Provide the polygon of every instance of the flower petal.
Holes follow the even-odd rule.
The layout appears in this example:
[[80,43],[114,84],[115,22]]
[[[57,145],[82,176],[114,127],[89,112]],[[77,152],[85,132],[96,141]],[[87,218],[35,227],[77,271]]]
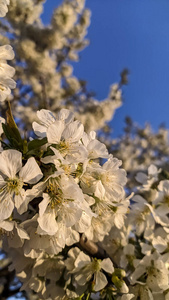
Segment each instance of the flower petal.
[[30,157],[27,162],[23,168],[21,170],[19,174],[20,178],[22,178],[23,182],[25,182],[30,184],[34,184],[38,182],[43,176],[43,174],[40,169],[38,165],[33,157]]
[[48,127],[50,125],[56,121],[54,120],[56,120],[54,116],[50,110],[42,109],[38,111],[37,110],[37,115],[42,124],[46,127]]
[[18,210],[23,203],[24,199],[23,196],[25,195],[23,193],[24,191],[23,188],[21,194],[15,195],[15,206],[17,209],[19,213],[19,210]]
[[95,275],[95,282],[94,289],[96,292],[102,289],[106,286],[108,282],[106,277],[103,273],[99,272],[98,271]]
[[114,271],[114,269],[112,261],[111,262],[110,258],[107,258],[103,260],[100,265],[102,269],[106,271],[108,273],[112,274]]
[[12,231],[14,227],[14,222],[8,221],[0,221],[0,228],[2,228],[7,231]]
[[2,192],[0,195],[0,221],[2,221],[10,217],[14,208],[14,204],[12,200],[10,195],[6,193],[5,194],[4,192],[2,196]]
[[66,123],[64,124],[68,124],[74,120],[74,113],[67,109],[61,109],[58,115],[58,119],[60,120],[62,120]]
[[43,216],[44,212],[45,212],[48,205],[50,201],[50,199],[48,195],[44,193],[43,196],[44,199],[40,202],[39,207],[39,215],[40,217]]
[[63,129],[64,131],[64,126],[65,126],[63,122],[64,121],[60,121],[56,120],[54,123],[47,128],[47,138],[49,143],[59,143],[62,135]]
[[9,149],[11,150],[4,150],[0,155],[0,172],[10,178],[13,178],[20,169],[21,169],[22,165],[22,153],[16,150],[15,150]]
[[9,60],[13,59],[15,55],[13,50],[11,46],[9,45],[3,45],[5,46],[0,46],[0,59],[3,60]]
[[63,132],[63,136],[65,140],[70,140],[72,142],[77,142],[82,138],[84,131],[84,127],[79,121],[75,121],[71,123],[65,128],[65,130]]
[[49,235],[53,235],[57,232],[58,228],[58,225],[55,219],[55,213],[53,209],[51,209],[47,211],[42,215],[44,216],[39,217],[38,220],[39,225],[41,229]]
[[33,122],[32,125],[34,131],[37,136],[42,138],[46,137],[46,132],[47,128],[45,126],[41,125],[36,122]]

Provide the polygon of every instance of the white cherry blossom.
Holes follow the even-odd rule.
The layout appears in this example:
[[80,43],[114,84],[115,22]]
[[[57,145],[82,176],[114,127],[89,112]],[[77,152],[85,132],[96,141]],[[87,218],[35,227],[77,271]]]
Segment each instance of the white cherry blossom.
[[92,131],[88,134],[84,132],[84,133],[82,137],[82,141],[84,145],[87,149],[88,153],[88,159],[104,158],[108,158],[109,156],[108,151],[105,145],[96,139],[96,132]]
[[88,165],[85,172],[81,178],[81,185],[84,192],[92,194],[95,193],[98,184],[102,184],[104,191],[105,189],[105,196],[113,201],[118,202],[124,195],[124,191],[123,186],[125,185],[126,181],[126,174],[125,170],[119,168],[120,164],[121,166],[121,161],[115,158],[111,157],[101,166],[96,163],[92,163],[88,164]]
[[131,283],[138,282],[142,275],[146,273],[147,275],[145,278],[145,282],[150,289],[155,292],[159,292],[161,290],[167,290],[168,288],[168,271],[165,265],[156,252],[153,253],[153,254],[145,256],[137,265],[135,269],[135,270],[131,276]]
[[94,276],[94,284],[93,288],[96,292],[102,289],[106,286],[108,282],[105,275],[101,272],[102,269],[106,272],[110,274],[114,273],[114,268],[112,263],[110,259],[108,258],[101,261],[101,260],[94,259],[93,258],[91,262],[91,258],[82,252],[80,252],[76,260],[75,261],[75,268],[73,272],[74,274],[75,272],[75,279],[79,285],[83,285],[92,278],[93,274]]
[[65,124],[69,124],[72,120],[73,122],[74,117],[73,113],[66,109],[62,109],[56,117],[50,110],[42,109],[39,111],[37,111],[37,116],[40,122],[40,124],[36,122],[33,122],[33,128],[36,135],[42,138],[45,137],[46,137],[47,128],[54,123],[55,123],[56,119],[57,121],[61,121]]
[[33,184],[37,182],[41,179],[43,175],[41,171],[34,158],[29,158],[26,164],[22,168],[22,153],[16,150],[4,150],[0,155],[0,171],[2,175],[0,175],[0,207],[1,205],[0,214],[0,220],[2,221],[10,217],[15,206],[20,214],[25,210],[25,205],[26,197],[29,196],[29,189],[25,192],[23,185],[26,183]]
[[40,229],[50,235],[53,235],[57,233],[59,229],[59,222],[67,227],[71,227],[77,223],[80,219],[84,211],[85,213],[84,218],[91,219],[92,213],[90,209],[84,199],[83,193],[74,180],[70,181],[66,175],[62,174],[60,176],[50,177],[46,187],[46,191],[43,195],[43,199],[39,206],[39,216],[38,221],[40,228],[38,232],[40,232]]

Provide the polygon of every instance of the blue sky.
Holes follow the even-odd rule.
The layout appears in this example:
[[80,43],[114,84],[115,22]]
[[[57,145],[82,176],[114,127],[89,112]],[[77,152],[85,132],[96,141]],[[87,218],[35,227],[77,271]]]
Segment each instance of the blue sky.
[[[125,66],[130,70],[130,81],[128,86],[124,88],[124,97],[125,101],[123,107],[118,110],[112,122],[112,126],[116,135],[120,134],[124,125],[124,119],[126,115],[130,116],[137,122],[142,125],[147,121],[151,123],[153,128],[156,129],[160,123],[165,122],[167,127],[169,127],[169,30],[169,0],[86,0],[86,7],[90,8],[92,13],[91,24],[88,33],[88,37],[91,41],[90,46],[80,53],[81,59],[79,63],[74,64],[74,74],[79,78],[88,80],[88,88],[96,93],[97,99],[104,99],[108,93],[110,84],[119,80],[119,74]],[[45,5],[45,12],[43,16],[44,21],[47,22],[50,18],[52,10],[55,7],[62,1],[56,1],[48,0]]]

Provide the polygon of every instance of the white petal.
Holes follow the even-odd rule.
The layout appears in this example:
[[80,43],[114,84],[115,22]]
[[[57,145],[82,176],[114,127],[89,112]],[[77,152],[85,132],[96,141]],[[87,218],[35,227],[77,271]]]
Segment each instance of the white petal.
[[0,62],[0,76],[2,76],[2,75],[6,77],[13,77],[15,73],[15,69],[7,64],[7,63]]
[[59,225],[58,230],[56,234],[57,244],[58,242],[59,247],[63,248],[65,247],[66,239],[66,228],[61,222],[60,224],[59,222],[58,227]]
[[5,175],[10,178],[13,178],[20,169],[21,169],[22,165],[22,153],[16,150],[11,150],[12,149],[8,150],[4,150],[0,155],[0,172],[1,172]]
[[48,127],[50,125],[56,121],[54,120],[56,120],[54,116],[50,110],[42,109],[38,111],[37,110],[37,115],[42,124],[46,127]]
[[43,196],[44,199],[40,202],[39,207],[39,216],[41,217],[44,213],[45,212],[48,205],[50,201],[50,199],[48,195],[44,193]]
[[64,121],[57,121],[57,119],[54,123],[47,128],[47,138],[49,143],[59,143],[62,135],[63,129],[64,131],[64,126],[65,126],[63,122]]
[[66,141],[69,140],[72,142],[77,142],[82,138],[84,131],[84,127],[79,121],[75,121],[71,123],[65,128],[65,130],[63,132],[63,136]]
[[80,219],[75,225],[75,227],[78,232],[82,233],[86,231],[89,227],[91,224],[91,215],[90,215],[86,212],[83,209],[82,214]]
[[137,182],[141,182],[139,183],[145,184],[148,178],[147,175],[141,172],[138,172],[135,178],[137,181]]
[[95,203],[95,199],[92,197],[86,194],[84,194],[85,199],[89,206],[91,206]]
[[5,46],[0,46],[0,59],[3,60],[9,60],[13,59],[15,55],[13,50],[11,46],[9,45],[3,45]]
[[78,256],[75,262],[75,267],[79,268],[83,268],[84,266],[89,264],[90,262],[91,264],[91,260],[89,256],[87,255],[82,251],[81,251]]
[[78,208],[74,207],[69,206],[71,207],[66,206],[68,207],[64,207],[62,211],[62,217],[61,215],[62,221],[64,221],[65,226],[67,227],[71,227],[78,221],[79,221],[80,218],[82,213],[82,210],[77,207]]
[[75,260],[79,254],[80,253],[80,249],[76,247],[71,248],[68,252],[68,256],[74,259]]
[[84,284],[85,286],[86,282],[90,280],[93,274],[93,271],[92,270],[87,268],[87,269],[82,270],[82,272],[80,274],[76,275],[75,274],[75,279],[78,283],[78,284],[83,286]]
[[17,195],[15,195],[15,206],[17,209],[19,213],[19,210],[18,210],[23,203],[24,201],[24,189],[22,189],[21,193]]
[[107,258],[103,260],[100,265],[102,269],[103,269],[108,273],[112,274],[114,271],[114,269],[112,261],[111,262],[110,258]]
[[160,182],[158,186],[158,189],[161,191],[167,193],[165,194],[169,194],[169,180],[164,180],[160,181]]
[[94,289],[96,292],[102,289],[106,286],[108,282],[106,277],[103,273],[99,272],[98,271],[95,275],[95,282]]
[[45,164],[54,163],[54,156],[47,156],[43,158],[41,158],[41,162]]
[[42,138],[46,137],[46,132],[47,128],[45,126],[41,125],[36,122],[33,122],[32,125],[34,131],[37,136]]
[[55,159],[61,159],[59,160],[63,161],[63,158],[59,151],[53,147],[50,147],[52,151],[53,151],[55,155],[54,156]]
[[75,182],[71,182],[67,176],[63,174],[64,175],[61,175],[60,183],[62,187],[64,187],[63,191],[64,195],[64,198],[67,199],[74,199],[83,202],[84,198],[82,191],[79,187]]
[[6,184],[6,182],[0,174],[0,188],[4,187]]
[[2,228],[7,231],[12,231],[14,227],[14,222],[8,221],[0,221],[0,228]]
[[22,228],[18,226],[16,226],[16,229],[18,234],[20,238],[29,240],[30,239],[29,236],[26,231]]
[[142,276],[146,270],[146,267],[142,265],[138,266],[132,274],[130,278],[131,279],[131,283],[134,284],[138,278]]
[[141,252],[146,255],[147,255],[151,254],[152,246],[150,245],[148,245],[144,243],[140,243],[141,249],[142,249]]
[[99,180],[96,185],[95,196],[99,198],[99,199],[103,199],[105,195],[105,189],[101,181]]
[[16,86],[16,82],[11,78],[7,77],[3,77],[3,73],[1,77],[0,75],[0,80],[1,84],[3,84],[5,86],[9,87],[10,89],[14,89]]
[[35,160],[36,159],[32,157],[30,158],[29,158],[27,162],[23,168],[21,170],[19,174],[20,178],[22,178],[23,182],[29,183],[30,184],[34,184],[38,182],[43,176],[43,174],[40,169],[38,165]]
[[157,174],[158,170],[156,166],[152,164],[151,164],[148,169],[148,173],[149,175],[153,175]]
[[105,145],[97,140],[95,139],[96,140],[92,140],[89,144],[87,148],[88,149],[90,158],[96,158],[101,157],[108,158],[109,154],[108,155],[108,151]]
[[2,102],[11,94],[11,90],[9,89],[10,88],[2,84],[1,79],[0,77],[0,83],[3,89],[3,92],[0,88],[0,102]]
[[94,131],[90,131],[89,135],[92,140],[96,139],[96,132]]
[[0,4],[0,17],[5,17],[6,13],[7,15],[8,10],[7,6],[5,5],[7,4],[1,3]]
[[152,244],[156,250],[160,253],[162,253],[167,247],[167,241],[162,238],[161,236],[157,236],[157,238],[154,237],[152,243]]
[[14,204],[12,200],[11,199],[10,195],[6,194],[5,198],[1,199],[1,194],[0,197],[0,221],[2,221],[10,217],[12,213],[14,208]]
[[62,120],[66,123],[64,124],[68,124],[74,120],[74,113],[67,109],[61,109],[58,115],[58,119],[60,120]]
[[[17,208],[17,205],[19,205],[20,204],[17,209],[18,213],[21,215],[25,212],[26,212],[28,207],[28,203],[35,197],[33,197],[30,199],[26,197],[23,198],[22,196],[21,198],[16,200],[16,196],[15,194],[15,205]],[[16,205],[16,201],[17,201],[19,200],[18,204],[17,203]],[[22,199],[22,203],[21,203],[21,199]],[[26,193],[25,194],[26,196]]]
[[57,232],[58,228],[58,225],[55,219],[55,213],[53,209],[50,209],[50,211],[44,213],[43,216],[39,217],[38,220],[39,225],[43,231],[49,234],[49,235],[53,235]]
[[67,234],[66,241],[66,245],[70,246],[78,242],[79,242],[80,237],[78,232],[74,230],[70,229],[72,228],[67,228],[67,230],[69,234]]

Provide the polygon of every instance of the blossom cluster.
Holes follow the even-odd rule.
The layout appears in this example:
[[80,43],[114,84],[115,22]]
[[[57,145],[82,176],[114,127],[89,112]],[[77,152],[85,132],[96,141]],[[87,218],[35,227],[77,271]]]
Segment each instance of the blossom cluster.
[[[81,242],[82,238],[96,242],[101,241],[114,225],[120,228],[123,224],[129,201],[125,197],[124,186],[126,182],[126,174],[124,170],[119,168],[121,164],[119,160],[108,154],[106,147],[96,139],[96,134],[93,130],[88,134],[84,132],[84,127],[79,121],[75,121],[73,113],[66,109],[62,109],[58,114],[52,114],[49,110],[43,109],[36,113],[40,123],[33,122],[33,129],[38,138],[28,142],[22,138],[13,119],[9,105],[7,116],[7,123],[1,117],[1,134],[5,134],[8,143],[2,141],[0,153],[0,230],[2,234],[2,247],[12,260],[9,270],[15,270],[18,277],[23,283],[22,289],[28,292],[33,291],[37,293],[38,297],[45,299],[72,299],[76,297],[87,297],[105,288],[108,284],[115,269],[110,258],[101,259],[85,254]],[[74,38],[74,47],[77,49],[85,46],[84,38],[88,24],[89,13],[84,8],[84,1],[67,1],[56,10],[52,19],[52,34],[60,37],[61,46],[55,45],[55,48],[65,47],[66,40],[65,36],[73,41],[75,32],[81,44],[77,47],[77,42]],[[44,73],[45,85],[47,84],[47,75],[56,82],[56,76],[55,71],[58,65],[45,49],[42,57],[35,49],[35,42],[30,41],[29,34],[26,27],[25,32],[29,35],[20,41],[17,50],[23,62],[23,58],[37,78],[39,73]],[[18,1],[11,0],[8,15],[8,20],[17,30],[17,37],[20,29],[23,33],[23,21],[32,32],[35,28],[30,27],[41,12],[41,4],[37,4],[35,9],[32,0]],[[15,73],[15,69],[7,64],[7,60],[14,59],[14,51],[10,45],[0,46],[0,101],[2,102],[8,98],[16,84],[12,78]],[[61,65],[59,79],[62,74],[69,92],[68,96],[73,95],[82,88],[76,78],[70,76],[72,72],[70,66],[57,62]],[[115,108],[119,106],[121,98],[120,92],[117,85],[111,88],[110,97],[115,101],[111,106],[108,100],[103,105],[109,112],[109,120]],[[0,2],[1,16],[5,16],[8,11],[9,0]],[[69,50],[68,59],[76,59],[76,54]],[[39,96],[37,80],[34,85]],[[27,51],[28,45],[32,47],[32,51]],[[103,164],[99,163],[100,159],[104,160]],[[94,107],[98,107],[95,100]],[[18,13],[20,7],[22,14]],[[36,26],[36,31],[41,29]],[[20,75],[19,82],[21,82],[21,72]],[[88,104],[93,106],[92,101]],[[15,67],[18,73],[18,66]],[[53,47],[51,44],[50,51]]]
[[8,9],[8,14],[1,20],[0,45],[10,44],[16,52],[16,60],[11,63],[16,69],[15,79],[18,83],[11,96],[13,113],[23,123],[24,122],[25,130],[31,130],[31,123],[36,120],[36,110],[42,108],[50,109],[54,112],[58,111],[62,108],[68,108],[75,112],[76,117],[83,123],[86,131],[97,130],[105,126],[105,122],[111,120],[116,109],[122,105],[121,86],[119,83],[115,83],[110,89],[109,95],[101,102],[96,99],[91,92],[87,90],[86,84],[86,80],[80,80],[75,76],[73,71],[72,62],[79,60],[79,53],[90,43],[86,37],[91,17],[90,10],[85,7],[85,0],[63,0],[56,8],[52,13],[50,24],[44,24],[41,15],[44,9],[43,5],[45,1],[23,0],[10,0],[10,4],[5,0],[1,0],[0,2],[9,4]]
[[168,172],[158,168],[154,165],[150,165],[147,172],[141,172],[137,173],[136,179],[139,185],[130,205],[130,212],[124,225],[122,230],[112,229],[108,237],[103,241],[102,245],[114,260],[119,263],[119,266],[127,271],[130,284],[129,291],[135,295],[135,299],[157,299],[168,300],[169,298],[169,253],[168,249],[169,241],[169,187]]
[[[49,27],[43,27],[39,17],[42,10],[42,1],[24,0],[11,0],[8,12],[9,0],[0,0],[0,17],[7,16],[0,35],[0,42],[6,45],[0,47],[0,101],[2,105],[6,99],[12,98],[11,91],[17,85],[13,79],[15,69],[6,62],[14,58],[14,52],[9,42],[13,43],[16,51],[16,78],[19,87],[14,90],[14,97],[21,104],[28,100],[30,107],[17,106],[17,113],[28,115],[32,122],[32,137],[28,138],[20,133],[12,115],[9,102],[5,120],[0,116],[0,133],[1,137],[0,158],[0,230],[1,238],[0,245],[8,257],[5,262],[9,267],[9,272],[15,271],[22,284],[21,290],[26,291],[30,299],[61,300],[75,299],[82,300],[96,299],[131,300],[169,300],[169,175],[167,162],[168,152],[167,131],[162,127],[157,134],[152,134],[149,125],[142,131],[128,119],[124,137],[114,143],[104,140],[113,152],[122,157],[125,170],[121,167],[122,161],[109,153],[106,145],[97,139],[95,130],[103,127],[112,117],[115,109],[121,105],[121,87],[123,80],[118,84],[112,85],[107,99],[99,102],[86,92],[85,84],[73,76],[73,71],[69,62],[79,59],[77,52],[87,45],[85,37],[90,20],[90,12],[84,8],[85,0],[66,0],[55,10]],[[4,281],[0,279],[0,294],[4,295]],[[43,103],[45,107],[37,111],[35,118],[35,109]],[[4,28],[9,28],[8,35],[3,34]],[[14,43],[13,34],[17,37]],[[126,170],[129,175],[128,184]],[[127,195],[131,191],[135,191],[131,195]],[[54,111],[50,112],[49,105]]]
[[169,170],[168,159],[169,153],[169,149],[168,130],[165,126],[161,125],[155,133],[148,122],[144,128],[140,126],[127,116],[125,130],[122,136],[113,140],[109,136],[109,138],[104,136],[101,140],[105,143],[111,153],[121,160],[123,161],[123,166],[127,172],[128,176],[127,188],[131,190],[136,187],[135,177],[138,172],[142,171],[146,172],[149,166],[153,164],[157,166],[162,169]]
[[13,89],[16,87],[16,83],[15,82],[12,78],[13,77],[15,73],[15,69],[9,65],[7,64],[7,60],[10,60],[14,58],[14,53],[12,48],[10,45],[0,46],[0,102],[3,102],[11,93],[11,89]]
[[[32,290],[38,295],[39,299],[53,300],[58,299],[85,299],[90,296],[94,299],[106,299],[107,295],[118,300],[143,299],[167,300],[169,295],[169,259],[168,255],[169,233],[169,176],[167,172],[152,165],[148,168],[148,173],[138,172],[136,178],[139,185],[131,202],[125,196],[126,172],[120,168],[121,162],[108,153],[106,146],[96,139],[96,132],[85,133],[83,125],[78,121],[74,119],[74,113],[64,108],[56,115],[48,110],[42,109],[36,113],[40,122],[33,122],[33,129],[37,138],[21,143],[16,127],[14,133],[16,138],[15,143],[8,135],[11,129],[11,122],[3,123],[2,126],[10,144],[2,144],[0,159],[0,203],[1,207],[0,220],[0,225],[3,236],[3,248],[12,260],[9,270],[16,270],[16,274],[23,284],[22,289],[28,292]],[[93,241],[108,253],[99,257],[85,249],[82,240]]]
[[[38,293],[44,299],[57,299],[78,297],[83,293],[88,291],[97,292],[103,289],[109,283],[106,274],[111,277],[114,272],[114,267],[110,258],[100,259],[90,257],[78,248],[82,237],[95,242],[102,241],[113,226],[119,228],[123,226],[125,217],[129,204],[129,200],[125,198],[124,186],[126,182],[126,172],[120,168],[121,162],[108,153],[105,145],[97,140],[95,132],[85,133],[84,127],[78,120],[74,120],[74,114],[66,109],[62,109],[56,116],[49,110],[42,109],[36,113],[40,122],[33,122],[33,129],[38,138],[25,143],[23,148],[19,138],[14,149],[11,140],[8,148],[4,147],[0,155],[0,224],[1,230],[4,234],[3,247],[10,257],[14,257],[10,269],[14,268],[18,276],[24,283],[22,288],[27,290],[32,289]],[[9,126],[8,122],[2,126],[8,138]],[[65,285],[61,285],[60,281],[64,277]],[[104,160],[102,164],[98,163],[100,159]]]

